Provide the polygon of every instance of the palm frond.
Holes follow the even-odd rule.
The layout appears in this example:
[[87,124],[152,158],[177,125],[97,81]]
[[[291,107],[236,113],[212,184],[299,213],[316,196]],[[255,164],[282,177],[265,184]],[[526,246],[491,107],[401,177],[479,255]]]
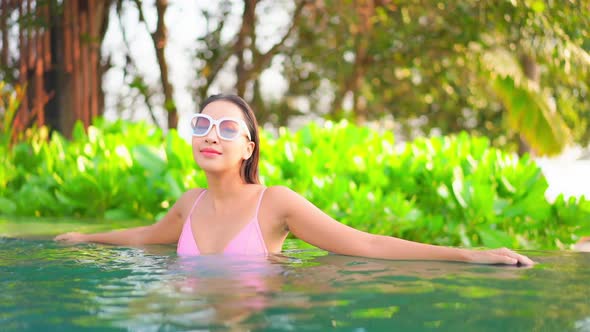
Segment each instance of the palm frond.
[[538,155],[554,155],[560,153],[571,141],[571,132],[557,109],[549,94],[541,89],[539,85],[525,76],[519,63],[511,53],[502,49],[498,49],[491,52],[485,53],[482,58],[489,76],[491,87],[503,103],[507,111],[506,118],[507,124],[523,138]]

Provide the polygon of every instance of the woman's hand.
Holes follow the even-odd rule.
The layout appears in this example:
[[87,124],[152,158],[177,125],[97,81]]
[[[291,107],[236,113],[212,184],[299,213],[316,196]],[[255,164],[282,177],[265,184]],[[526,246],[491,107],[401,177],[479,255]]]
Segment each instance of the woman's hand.
[[506,248],[500,248],[502,249],[482,250],[470,250],[467,255],[469,263],[492,264],[522,265],[534,265],[534,261],[527,257],[519,254],[513,251]]
[[55,237],[54,240],[56,241],[60,241],[69,243],[73,243],[88,242],[86,234],[79,233],[77,232],[70,232],[62,234],[61,234]]

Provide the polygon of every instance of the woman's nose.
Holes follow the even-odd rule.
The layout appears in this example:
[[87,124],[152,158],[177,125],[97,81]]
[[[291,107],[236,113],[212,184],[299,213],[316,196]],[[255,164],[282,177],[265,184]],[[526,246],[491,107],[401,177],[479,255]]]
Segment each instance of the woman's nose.
[[205,137],[205,141],[209,143],[214,143],[218,142],[218,138],[219,139],[217,134],[216,125],[213,125],[210,130]]

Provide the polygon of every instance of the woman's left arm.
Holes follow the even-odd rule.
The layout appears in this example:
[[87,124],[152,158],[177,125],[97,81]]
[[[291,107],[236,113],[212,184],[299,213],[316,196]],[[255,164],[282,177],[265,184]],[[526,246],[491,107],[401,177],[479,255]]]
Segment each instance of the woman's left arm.
[[471,250],[425,244],[388,236],[376,235],[364,232],[340,223],[329,216],[297,193],[285,187],[272,187],[274,201],[280,204],[281,214],[290,231],[297,237],[319,248],[338,254],[386,259],[407,260],[431,260],[454,261],[489,264],[517,264],[532,265],[533,261],[527,257],[514,252],[506,248],[490,250]]

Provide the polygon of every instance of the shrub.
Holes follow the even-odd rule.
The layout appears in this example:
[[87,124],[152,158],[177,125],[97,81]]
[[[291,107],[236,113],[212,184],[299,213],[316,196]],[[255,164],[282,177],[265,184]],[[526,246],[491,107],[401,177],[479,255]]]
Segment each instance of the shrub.
[[[585,234],[590,234],[590,202],[584,198],[566,200],[561,196],[551,204],[544,197],[547,183],[539,167],[528,157],[521,158],[491,147],[487,138],[462,135],[419,139],[407,144],[403,150],[395,152],[393,135],[342,122],[321,127],[312,123],[296,132],[281,129],[278,137],[274,138],[267,132],[262,132],[260,174],[265,185],[281,184],[293,188],[331,216],[349,225],[366,231],[443,245],[530,248],[539,249],[564,248]],[[85,132],[79,123],[74,130],[73,139],[68,141],[55,132],[48,140],[47,128],[43,128],[27,135],[28,139],[12,147],[0,146],[4,161],[0,168],[0,214],[7,216],[69,216],[114,219],[135,219],[153,220],[160,218],[187,188],[206,185],[204,174],[194,163],[190,146],[173,129],[165,137],[160,130],[144,123],[108,122],[99,119]]]

